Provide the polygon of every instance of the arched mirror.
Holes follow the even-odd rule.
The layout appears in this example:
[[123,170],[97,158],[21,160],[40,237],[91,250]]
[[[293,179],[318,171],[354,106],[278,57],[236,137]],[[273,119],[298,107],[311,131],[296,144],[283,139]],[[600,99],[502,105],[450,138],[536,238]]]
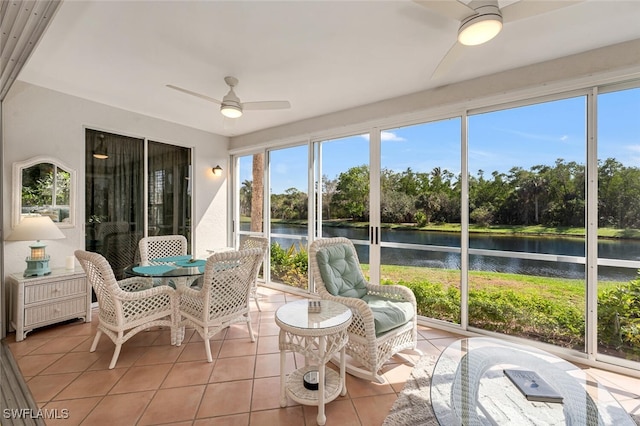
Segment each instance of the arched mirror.
[[24,215],[36,214],[49,216],[59,227],[64,228],[75,227],[76,172],[68,166],[56,159],[49,157],[37,157],[13,164],[13,209],[12,224],[14,228]]

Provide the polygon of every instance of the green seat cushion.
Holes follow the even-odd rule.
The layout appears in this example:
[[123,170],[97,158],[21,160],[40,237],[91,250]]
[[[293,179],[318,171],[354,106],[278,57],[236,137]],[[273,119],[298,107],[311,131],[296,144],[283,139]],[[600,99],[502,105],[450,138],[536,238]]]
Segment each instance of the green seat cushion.
[[405,324],[414,318],[415,310],[411,302],[393,300],[379,296],[371,295],[368,294],[361,298],[366,302],[373,312],[376,337],[395,328]]
[[319,270],[326,289],[330,293],[335,296],[361,298],[367,294],[366,281],[363,276],[356,255],[349,245],[345,244],[324,247],[317,252],[316,258]]

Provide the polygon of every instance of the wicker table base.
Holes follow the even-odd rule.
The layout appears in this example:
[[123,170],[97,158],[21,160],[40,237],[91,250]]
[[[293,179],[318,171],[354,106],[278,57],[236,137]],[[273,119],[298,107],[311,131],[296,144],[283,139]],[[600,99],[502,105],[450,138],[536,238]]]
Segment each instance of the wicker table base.
[[[320,312],[308,312],[308,299],[288,303],[277,310],[275,319],[280,329],[279,339],[281,380],[280,399],[281,408],[287,406],[287,396],[301,404],[318,406],[317,424],[323,426],[326,422],[324,405],[341,395],[346,395],[345,374],[345,347],[348,340],[347,328],[351,322],[352,316],[350,309],[339,303],[323,300]],[[296,370],[285,378],[285,358],[288,351],[302,354],[305,358],[305,366]],[[318,370],[318,390],[311,390],[304,387],[303,375],[312,370]],[[340,353],[340,373],[325,367],[326,363],[338,352]]]

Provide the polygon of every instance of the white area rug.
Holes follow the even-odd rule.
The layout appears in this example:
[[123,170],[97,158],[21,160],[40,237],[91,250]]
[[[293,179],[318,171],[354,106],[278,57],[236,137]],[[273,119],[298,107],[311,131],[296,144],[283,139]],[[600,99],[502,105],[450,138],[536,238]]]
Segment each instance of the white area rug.
[[439,426],[431,405],[430,395],[431,375],[437,358],[434,356],[423,356],[415,366],[402,391],[389,413],[382,426],[421,426],[425,425],[430,426]]

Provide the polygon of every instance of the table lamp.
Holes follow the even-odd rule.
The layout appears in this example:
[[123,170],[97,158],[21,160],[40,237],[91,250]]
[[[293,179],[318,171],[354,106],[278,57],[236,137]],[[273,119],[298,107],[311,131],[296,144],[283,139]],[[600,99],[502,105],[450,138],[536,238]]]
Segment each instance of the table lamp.
[[51,273],[49,266],[49,257],[45,252],[46,245],[39,240],[63,239],[65,236],[55,224],[49,216],[28,216],[23,218],[6,239],[9,241],[26,241],[37,240],[30,246],[31,250],[30,256],[26,258],[27,268],[24,273],[24,277],[37,276],[43,276]]

